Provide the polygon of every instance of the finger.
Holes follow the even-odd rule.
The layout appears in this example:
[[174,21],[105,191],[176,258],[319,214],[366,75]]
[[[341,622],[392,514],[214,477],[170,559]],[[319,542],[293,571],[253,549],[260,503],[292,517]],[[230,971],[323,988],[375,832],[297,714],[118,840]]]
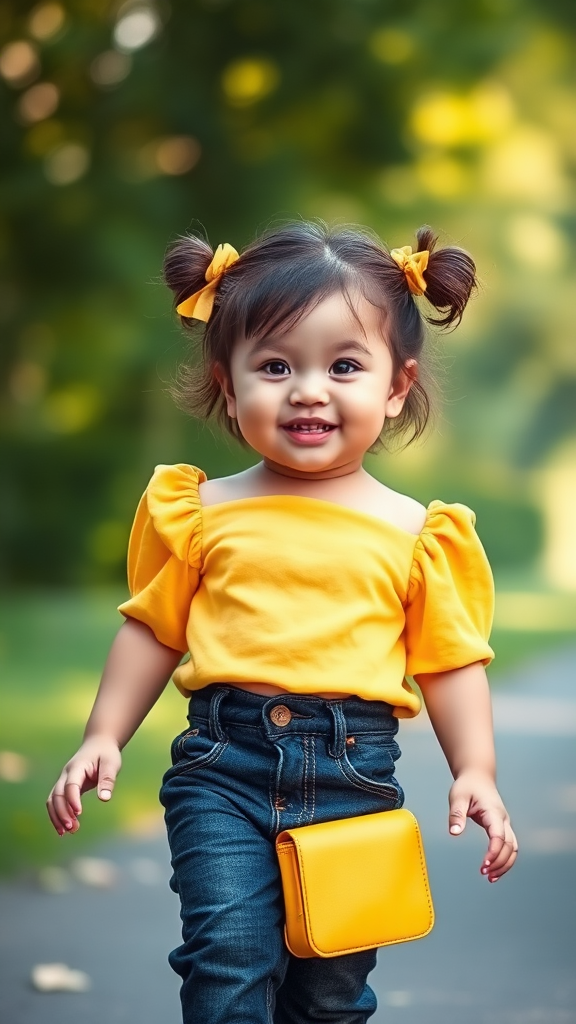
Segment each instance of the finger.
[[473,816],[475,821],[486,830],[489,841],[488,848],[485,859],[485,863],[491,864],[498,857],[507,838],[507,831],[511,832],[509,820],[504,808],[500,807],[493,807],[484,809]]
[[495,881],[510,869],[514,864],[518,854],[518,842],[512,829],[508,824],[506,828],[506,837],[504,846],[499,856],[490,865],[487,874],[489,881]]
[[98,796],[100,800],[107,801],[111,799],[119,767],[110,760],[102,759],[100,762],[98,780]]
[[483,870],[489,868],[497,861],[505,847],[506,839],[504,829],[501,825],[501,831],[495,832],[489,835],[490,839],[487,852],[483,864]]
[[487,853],[481,869],[483,874],[488,875],[498,872],[501,867],[508,859],[513,850],[517,845],[514,834],[507,817],[502,818],[498,815],[499,820],[485,826],[490,840]]
[[47,811],[52,824],[60,836],[64,834],[65,829],[56,812],[53,805],[53,793],[51,792],[46,803]]
[[64,787],[64,795],[69,806],[71,814],[75,817],[82,813],[81,793],[86,790],[93,788],[95,784],[94,780],[95,770],[94,765],[90,764],[81,764],[69,769]]
[[77,830],[78,824],[76,814],[70,806],[63,792],[55,792],[53,796],[53,805],[55,812],[63,827],[68,832],[72,832]]
[[72,810],[76,814],[82,814],[81,794],[95,787],[97,778],[97,768],[95,763],[91,761],[72,766],[68,771],[64,792]]
[[461,799],[457,799],[450,803],[449,820],[449,828],[450,834],[457,835],[462,833],[465,827],[467,814],[469,807],[469,802]]
[[69,780],[65,785],[64,794],[66,800],[71,813],[75,816],[82,813],[81,792],[81,784],[78,782]]
[[501,865],[498,869],[494,871],[491,868],[487,877],[489,882],[496,882],[513,867],[518,855],[518,850],[511,850],[510,854],[505,863]]
[[499,873],[501,869],[507,862],[513,852],[513,843],[509,840],[504,840],[498,853],[490,862],[486,859],[483,864],[481,870],[484,875],[491,876]]

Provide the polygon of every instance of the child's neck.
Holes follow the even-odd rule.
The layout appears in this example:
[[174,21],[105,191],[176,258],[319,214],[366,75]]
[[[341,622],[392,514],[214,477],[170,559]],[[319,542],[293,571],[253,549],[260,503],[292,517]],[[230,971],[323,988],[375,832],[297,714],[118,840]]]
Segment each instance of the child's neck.
[[247,483],[256,493],[267,494],[283,494],[319,498],[345,505],[349,504],[351,495],[356,495],[358,501],[362,504],[362,495],[367,499],[369,494],[382,490],[382,486],[364,469],[362,465],[343,467],[324,473],[313,473],[305,474],[293,472],[288,468],[271,466],[263,462],[246,471]]
[[203,507],[250,498],[284,495],[318,499],[365,513],[393,524],[406,532],[418,535],[422,530],[426,517],[426,509],[414,500],[392,490],[374,478],[361,466],[340,475],[308,479],[279,472],[262,462],[246,470],[228,477],[206,481],[200,485],[200,496]]
[[288,481],[291,491],[296,481],[303,483],[303,489],[307,489],[311,484],[315,485],[345,478],[351,483],[354,479],[368,475],[364,469],[361,462],[355,462],[317,472],[306,472],[264,460],[251,470],[255,478],[268,485],[281,486],[283,481]]

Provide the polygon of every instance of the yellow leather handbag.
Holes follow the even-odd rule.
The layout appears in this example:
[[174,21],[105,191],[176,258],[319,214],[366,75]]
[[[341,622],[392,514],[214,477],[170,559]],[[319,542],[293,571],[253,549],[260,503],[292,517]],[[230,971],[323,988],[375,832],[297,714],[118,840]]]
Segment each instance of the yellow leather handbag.
[[286,915],[285,936],[288,949],[297,957],[330,957],[424,937],[433,928],[434,914],[420,831],[415,816],[405,808],[286,830],[278,835],[276,842],[284,893]]

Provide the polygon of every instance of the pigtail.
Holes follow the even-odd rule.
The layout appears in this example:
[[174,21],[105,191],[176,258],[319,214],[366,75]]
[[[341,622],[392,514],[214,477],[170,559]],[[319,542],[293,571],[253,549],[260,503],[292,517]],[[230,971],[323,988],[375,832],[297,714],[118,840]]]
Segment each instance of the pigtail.
[[174,303],[175,307],[206,284],[206,272],[213,258],[213,250],[205,239],[191,235],[186,235],[180,237],[166,252],[163,268],[164,281],[174,294]]
[[[192,412],[202,418],[208,418],[221,401],[221,389],[213,373],[213,360],[206,346],[206,332],[201,333],[202,342],[198,345],[200,320],[181,317],[182,325],[190,335],[191,346],[188,360],[181,363],[174,378],[169,385],[168,390],[177,406],[185,412]],[[178,238],[166,251],[163,266],[163,279],[174,294],[174,308],[206,285],[206,272],[214,257],[213,249],[204,238],[187,234]],[[233,422],[230,431],[234,432]]]
[[417,249],[430,251],[428,265],[424,275],[426,286],[425,298],[443,315],[436,317],[427,316],[426,320],[432,325],[442,328],[455,327],[460,323],[465,308],[472,293],[477,286],[476,269],[473,259],[466,251],[457,247],[450,246],[434,251],[438,240],[431,227],[423,226],[417,233]]

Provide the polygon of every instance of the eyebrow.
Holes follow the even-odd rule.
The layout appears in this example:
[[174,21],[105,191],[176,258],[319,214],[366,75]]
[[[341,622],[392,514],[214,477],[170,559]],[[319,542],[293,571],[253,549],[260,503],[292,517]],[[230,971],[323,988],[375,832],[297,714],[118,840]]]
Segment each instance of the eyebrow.
[[[273,349],[282,352],[287,352],[290,347],[282,338],[276,338],[264,337],[257,340],[252,347],[250,351],[250,356],[253,356],[265,350]],[[336,354],[353,351],[361,353],[368,356],[373,356],[370,350],[362,341],[355,339],[341,341],[335,344],[332,351]]]

